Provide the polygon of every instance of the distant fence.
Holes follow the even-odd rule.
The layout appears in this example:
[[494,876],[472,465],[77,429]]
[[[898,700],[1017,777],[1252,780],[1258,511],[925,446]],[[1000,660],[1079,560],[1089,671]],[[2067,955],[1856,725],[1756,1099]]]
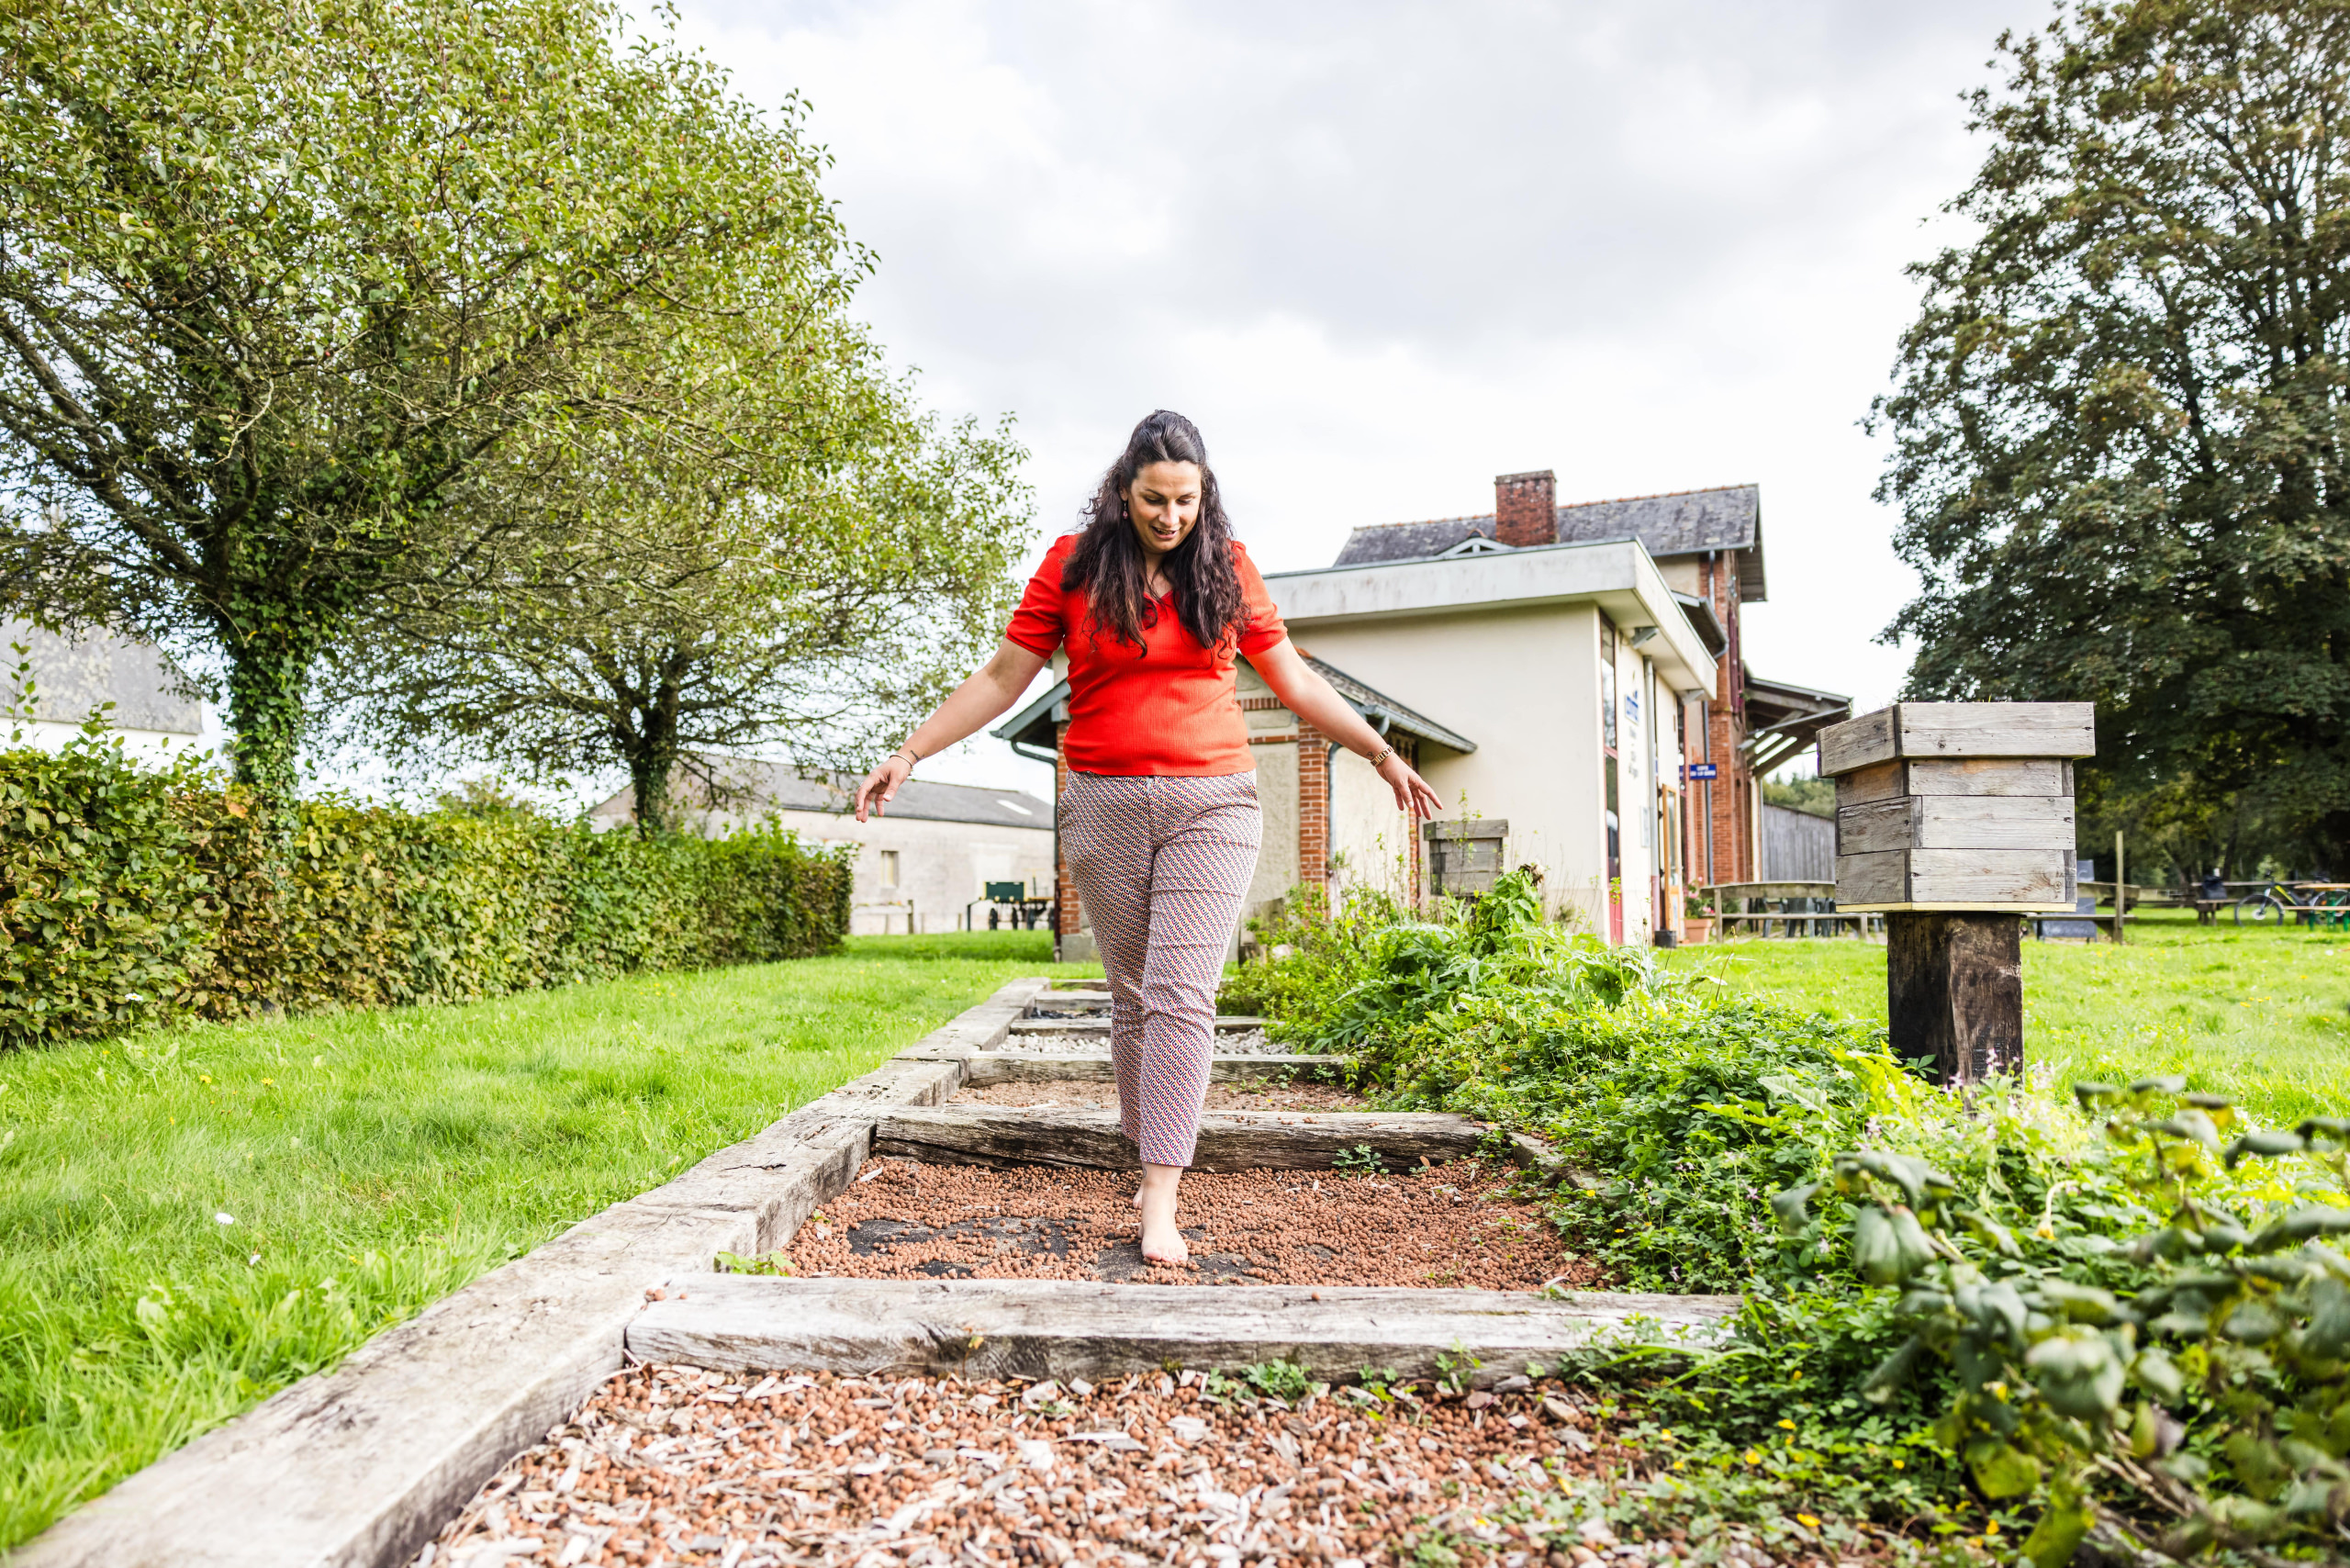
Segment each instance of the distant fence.
[[1762,808],[1761,881],[1834,881],[1836,874],[1834,821],[1777,805],[1764,804]]

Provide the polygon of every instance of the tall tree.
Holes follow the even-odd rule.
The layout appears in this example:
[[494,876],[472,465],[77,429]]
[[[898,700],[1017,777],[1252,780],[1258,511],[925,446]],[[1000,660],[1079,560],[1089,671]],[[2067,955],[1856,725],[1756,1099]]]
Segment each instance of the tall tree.
[[993,644],[1011,608],[1011,566],[1030,518],[1016,468],[1026,454],[1007,437],[962,426],[946,433],[911,412],[897,388],[872,381],[820,450],[805,451],[792,420],[738,418],[737,427],[768,433],[734,468],[711,470],[690,447],[598,445],[562,476],[541,476],[533,503],[573,510],[561,532],[573,545],[517,568],[494,593],[462,585],[413,606],[378,635],[355,641],[337,662],[355,727],[414,766],[487,761],[544,782],[617,763],[628,774],[640,826],[666,826],[680,796],[721,802],[740,778],[730,758],[777,748],[808,769],[867,766],[876,735],[912,727]]
[[1912,269],[1926,288],[1922,312],[1901,341],[1897,390],[1877,407],[1897,444],[1879,494],[1902,509],[1897,546],[1927,581],[1885,634],[1918,639],[1909,690],[1918,697],[2094,700],[2099,706],[2099,770],[2115,790],[2153,795],[2183,780],[2213,802],[2238,795],[2338,865],[2350,848],[2350,472],[2344,472],[2350,234],[2344,135],[2350,127],[2350,5],[2342,0],[2143,0],[2076,6],[2036,36],[2002,36],[2005,86],[1973,95],[1972,126],[1990,145],[1975,182],[1948,206],[1977,236]]
[[[0,31],[0,487],[33,507],[0,532],[0,598],[54,624],[115,623],[223,668],[239,776],[279,797],[291,791],[308,689],[321,657],[368,620],[392,616],[459,574],[487,582],[559,545],[528,531],[547,514],[486,494],[499,480],[533,472],[533,447],[585,444],[599,430],[654,430],[722,459],[738,445],[705,419],[712,384],[760,379],[786,362],[858,352],[837,312],[864,264],[816,188],[821,155],[801,142],[792,114],[768,119],[732,95],[709,63],[659,40],[623,49],[620,10],[595,0],[17,0]],[[764,323],[765,355],[681,369],[659,346],[680,330],[720,319]]]

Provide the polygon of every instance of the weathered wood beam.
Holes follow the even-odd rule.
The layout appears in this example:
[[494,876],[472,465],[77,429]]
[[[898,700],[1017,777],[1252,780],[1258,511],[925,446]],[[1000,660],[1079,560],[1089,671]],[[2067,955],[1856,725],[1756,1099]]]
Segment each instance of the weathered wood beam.
[[[1110,1080],[1113,1075],[1109,1056],[1042,1056],[1018,1052],[976,1054],[965,1059],[965,1084],[976,1086],[1015,1081],[1091,1081]],[[1301,1079],[1338,1078],[1347,1065],[1347,1058],[1325,1056],[1275,1055],[1229,1055],[1211,1058],[1211,1081],[1229,1081],[1294,1075]]]
[[[1331,1168],[1340,1153],[1367,1146],[1393,1169],[1473,1155],[1488,1135],[1479,1123],[1451,1114],[1416,1113],[1253,1112],[1204,1114],[1192,1169],[1222,1171],[1259,1169],[1315,1170]],[[871,1152],[932,1163],[1001,1166],[1039,1165],[1110,1170],[1138,1169],[1136,1148],[1120,1132],[1116,1112],[1092,1109],[1032,1109],[950,1104],[934,1110],[894,1110],[877,1119]]]
[[1639,1316],[1698,1346],[1720,1337],[1737,1297],[1443,1291],[1359,1287],[1108,1285],[1058,1281],[900,1281],[706,1276],[683,1282],[682,1293],[648,1305],[629,1327],[628,1350],[640,1360],[732,1372],[826,1371],[868,1376],[934,1375],[1101,1380],[1169,1367],[1232,1372],[1278,1359],[1299,1363],[1318,1378],[1352,1381],[1366,1367],[1391,1369],[1401,1379],[1433,1378],[1443,1370],[1439,1358],[1475,1359],[1472,1381],[1488,1384],[1590,1342]]
[[[1047,1034],[1097,1034],[1107,1036],[1113,1027],[1108,1016],[1058,1018],[1030,1016],[1013,1022],[1009,1031],[1015,1036]],[[1268,1020],[1256,1015],[1217,1015],[1213,1024],[1218,1033],[1242,1033],[1264,1028]]]
[[2023,1022],[2020,917],[2011,914],[1985,913],[1896,913],[1886,914],[1890,1048],[1897,1058],[1930,1060],[1935,1081],[1947,1086],[1963,1086],[2023,1070]]

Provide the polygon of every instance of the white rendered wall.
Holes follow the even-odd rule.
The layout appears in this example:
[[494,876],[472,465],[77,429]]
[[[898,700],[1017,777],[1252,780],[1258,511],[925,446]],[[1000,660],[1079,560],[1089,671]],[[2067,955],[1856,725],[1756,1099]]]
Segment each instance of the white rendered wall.
[[1342,748],[1331,761],[1329,811],[1333,896],[1340,898],[1356,890],[1375,890],[1406,902],[1411,894],[1408,854],[1412,823],[1395,807],[1393,789],[1366,760]]
[[[109,729],[103,734],[106,741],[120,740],[126,756],[140,762],[161,763],[190,752],[209,752],[197,734],[135,729]],[[13,744],[55,753],[82,734],[80,724],[50,720],[8,721],[0,731],[0,745],[5,745],[12,734],[19,737]]]
[[1422,772],[1445,802],[1445,819],[1469,814],[1509,821],[1506,865],[1534,863],[1544,869],[1546,902],[1554,914],[1571,914],[1586,930],[1606,931],[1604,786],[1597,709],[1598,618],[1593,604],[1570,602],[1517,610],[1483,604],[1460,611],[1377,620],[1289,621],[1292,640],[1314,655],[1476,742],[1480,749],[1465,756],[1424,748]]

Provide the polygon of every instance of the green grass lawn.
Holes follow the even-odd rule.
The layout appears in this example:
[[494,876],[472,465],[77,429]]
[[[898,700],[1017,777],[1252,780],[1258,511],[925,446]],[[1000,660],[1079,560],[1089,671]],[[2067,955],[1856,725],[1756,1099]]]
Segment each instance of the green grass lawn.
[[454,1007],[392,1010],[154,1032],[106,1043],[0,1054],[0,1550],[26,1539],[74,1505],[494,1267],[864,1071],[1015,976],[1056,971],[1042,934],[1003,932],[949,936],[854,939],[842,956],[706,973],[652,975]]
[[[2027,1065],[2035,1081],[2062,1094],[2073,1081],[2185,1073],[2191,1088],[2233,1096],[2250,1114],[2273,1124],[2350,1111],[2350,936],[2338,932],[2195,924],[2191,915],[2164,912],[2132,923],[2126,944],[2023,941]],[[1886,1017],[1886,948],[1848,939],[1745,940],[1679,951],[1672,961],[1715,974],[1726,983],[1804,1007],[1883,1023]]]

